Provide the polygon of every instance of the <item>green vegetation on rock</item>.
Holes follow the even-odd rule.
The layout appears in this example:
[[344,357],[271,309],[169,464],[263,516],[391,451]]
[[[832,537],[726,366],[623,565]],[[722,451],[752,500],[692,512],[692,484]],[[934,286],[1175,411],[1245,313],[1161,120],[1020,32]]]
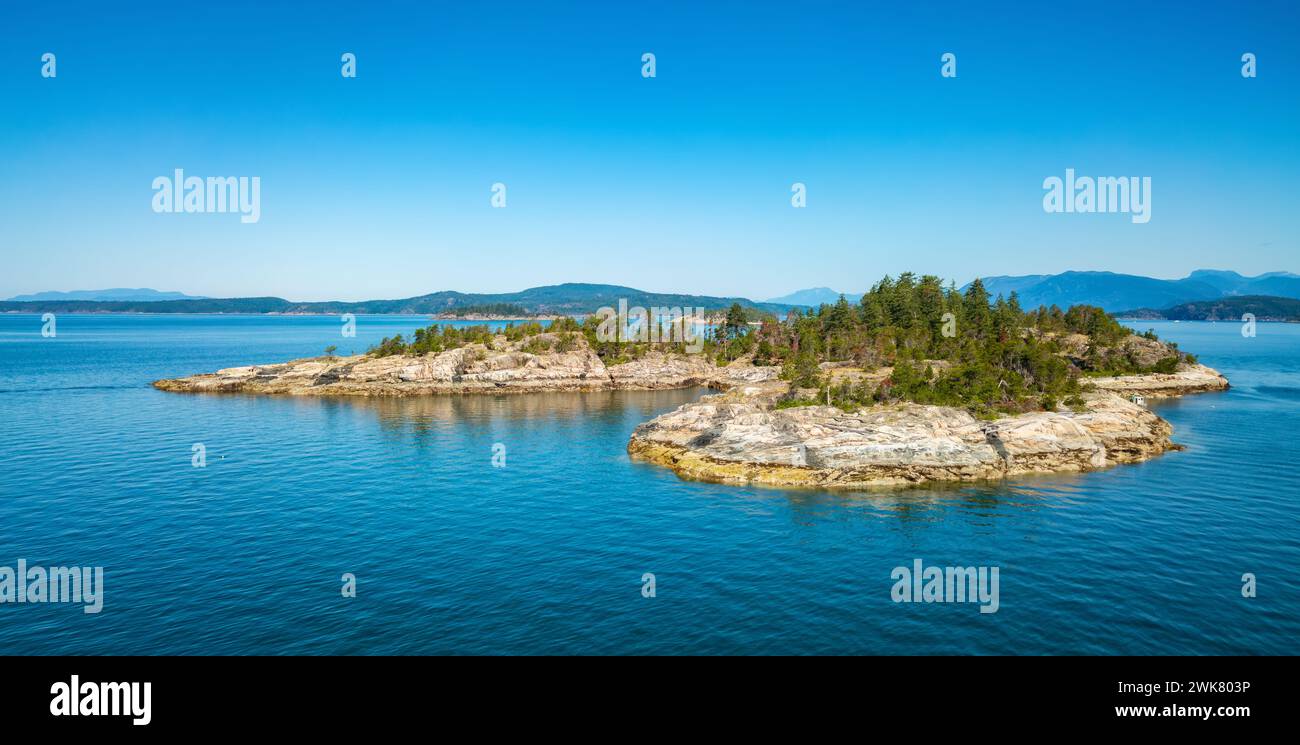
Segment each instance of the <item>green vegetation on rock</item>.
[[[793,310],[784,321],[766,320],[756,330],[728,340],[724,356],[734,357],[752,350],[765,363],[782,365],[782,377],[792,383],[792,392],[782,406],[832,403],[849,410],[865,405],[902,401],[963,407],[982,417],[1065,406],[1080,409],[1086,376],[1171,372],[1191,357],[1160,343],[1150,333],[1140,338],[1099,308],[1085,306],[1021,309],[1016,294],[991,300],[979,279],[960,294],[952,284],[945,288],[938,277],[907,274],[881,280],[854,305],[843,299],[804,314]],[[881,375],[845,376],[838,381],[820,365],[827,362]]]
[[[782,320],[735,303],[706,330],[701,354],[720,366],[747,357],[756,365],[780,367],[780,377],[791,382],[791,393],[778,404],[782,407],[828,403],[848,409],[903,401],[964,408],[984,418],[1036,410],[1081,409],[1088,377],[1172,372],[1193,358],[1158,340],[1153,332],[1136,335],[1101,309],[1090,306],[1022,308],[1016,294],[991,299],[978,278],[962,291],[934,276],[905,273],[896,278],[884,277],[855,304],[845,299],[804,312],[794,308]],[[486,325],[465,326],[435,325],[416,331],[411,339],[386,338],[369,352],[376,356],[437,353],[475,343],[496,349],[499,336],[520,351],[537,355],[573,351],[582,339],[607,366],[638,360],[651,352],[681,354],[692,351],[678,329],[671,342],[615,341],[610,319],[592,315],[582,321],[566,316],[547,324],[529,321],[494,332]]]

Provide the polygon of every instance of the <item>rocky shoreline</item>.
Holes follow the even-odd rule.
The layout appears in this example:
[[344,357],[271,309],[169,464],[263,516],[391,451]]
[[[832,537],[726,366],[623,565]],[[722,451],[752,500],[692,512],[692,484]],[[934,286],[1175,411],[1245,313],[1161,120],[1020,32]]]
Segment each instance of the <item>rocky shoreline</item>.
[[526,343],[558,345],[557,335],[543,333],[513,343],[498,335],[491,348],[479,343],[424,356],[396,355],[385,357],[358,356],[306,358],[283,363],[226,368],[213,373],[153,382],[153,387],[166,391],[200,393],[244,393],[292,395],[381,396],[619,390],[657,390],[705,386],[723,389],[742,383],[776,379],[779,369],[739,363],[719,368],[703,356],[653,352],[633,361],[607,366],[580,337],[570,350],[535,353],[524,351]]
[[[621,390],[658,390],[705,386],[721,390],[637,426],[626,448],[634,458],[668,467],[683,477],[728,483],[835,488],[995,479],[1030,473],[1088,471],[1148,459],[1177,448],[1169,424],[1134,400],[1225,390],[1229,381],[1207,366],[1184,364],[1174,373],[1091,379],[1081,411],[1061,408],[981,421],[962,409],[906,403],[869,407],[850,413],[833,406],[777,406],[789,388],[776,367],[754,366],[745,358],[720,368],[703,356],[652,352],[632,361],[607,366],[580,337],[568,350],[533,353],[499,335],[490,345],[474,344],[430,355],[323,357],[224,369],[217,372],[154,382],[163,391],[330,396],[387,396]],[[557,344],[555,335],[543,334],[531,338]]]
[[1202,365],[1187,365],[1174,373],[1091,379],[1096,389],[1084,394],[1083,410],[1041,411],[984,421],[962,409],[906,403],[870,407],[851,413],[832,406],[776,407],[776,402],[786,389],[781,382],[741,387],[682,406],[635,428],[627,448],[633,457],[670,468],[682,477],[727,483],[830,488],[856,488],[941,481],[969,481],[997,479],[1029,473],[1081,472],[1146,460],[1179,447],[1171,441],[1172,426],[1130,397],[1165,397],[1227,389],[1229,382],[1215,371]]

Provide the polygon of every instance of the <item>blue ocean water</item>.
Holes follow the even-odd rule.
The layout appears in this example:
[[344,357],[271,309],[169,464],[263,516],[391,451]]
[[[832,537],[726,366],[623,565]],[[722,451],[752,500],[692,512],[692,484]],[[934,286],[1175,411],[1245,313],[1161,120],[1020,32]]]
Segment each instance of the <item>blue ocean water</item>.
[[[55,338],[42,338],[39,316],[0,314],[0,565],[103,566],[106,574],[103,612],[91,616],[72,604],[0,604],[0,654],[802,653],[1211,654],[1295,653],[1300,635],[1300,443],[1300,325],[1260,324],[1255,338],[1244,338],[1236,324],[1144,323],[1231,378],[1233,390],[1154,404],[1187,449],[1149,462],[1081,475],[1026,478],[1004,483],[850,493],[745,488],[684,481],[662,468],[630,462],[624,447],[634,425],[702,394],[702,390],[374,400],[173,394],[150,388],[155,379],[317,354],[330,343],[345,353],[428,322],[416,317],[359,317],[357,339],[340,339],[337,317],[60,315]],[[982,615],[974,603],[894,603],[891,570],[920,558],[928,565],[1000,567],[1000,610]],[[341,597],[343,573],[357,576],[357,597]],[[1244,573],[1257,576],[1257,598],[1241,596]],[[191,467],[193,444],[206,446],[207,467]],[[642,597],[643,574],[655,574],[655,597]],[[506,467],[491,465],[496,443],[505,445]]]

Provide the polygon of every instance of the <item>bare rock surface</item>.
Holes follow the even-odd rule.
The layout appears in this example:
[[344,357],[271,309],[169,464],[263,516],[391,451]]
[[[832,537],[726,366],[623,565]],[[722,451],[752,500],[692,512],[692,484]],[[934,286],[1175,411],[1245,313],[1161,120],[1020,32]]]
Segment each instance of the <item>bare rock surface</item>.
[[523,351],[528,341],[538,339],[555,345],[554,334],[543,334],[512,343],[498,335],[490,345],[474,344],[429,355],[358,356],[302,359],[283,363],[226,368],[213,373],[154,382],[154,386],[162,390],[184,392],[233,392],[300,395],[359,395],[363,396],[602,390],[652,390],[704,386],[726,389],[740,383],[774,380],[780,371],[774,367],[756,367],[743,359],[721,368],[703,356],[655,351],[635,361],[607,367],[582,338],[575,339],[571,350],[535,353]]
[[[708,396],[638,426],[627,446],[632,456],[669,467],[684,477],[729,483],[853,488],[888,484],[996,479],[1027,473],[1088,471],[1148,459],[1178,447],[1171,441],[1172,427],[1154,413],[1102,386],[1084,395],[1084,410],[1041,411],[983,422],[962,409],[905,403],[871,407],[850,413],[831,406],[774,407],[781,390],[780,383],[736,388],[725,394]],[[1125,391],[1222,391],[1227,382],[1216,372],[1198,365],[1174,374],[1110,379],[1107,383]]]
[[[165,391],[309,395],[381,396],[603,390],[651,390],[703,386],[721,390],[640,425],[632,434],[627,449],[634,457],[667,466],[686,478],[780,486],[857,487],[887,484],[994,479],[1034,472],[1078,472],[1147,459],[1176,448],[1169,423],[1130,399],[1224,390],[1229,381],[1204,365],[1184,365],[1173,373],[1091,379],[1083,410],[1041,411],[989,421],[977,419],[963,409],[905,403],[871,407],[849,413],[833,406],[776,407],[777,400],[789,390],[775,366],[756,366],[744,358],[720,368],[703,356],[653,351],[633,361],[607,366],[580,337],[567,349],[541,352],[524,352],[525,341],[509,342],[500,335],[489,344],[473,344],[435,354],[312,358],[274,364],[233,367],[210,373],[153,383]],[[888,371],[831,370],[837,382],[861,378],[874,381]]]
[[1227,390],[1230,386],[1228,380],[1216,370],[1200,364],[1183,364],[1176,372],[1164,374],[1159,373],[1129,376],[1092,378],[1088,379],[1098,390],[1103,390],[1127,396],[1138,395],[1151,398],[1175,397],[1190,393]]

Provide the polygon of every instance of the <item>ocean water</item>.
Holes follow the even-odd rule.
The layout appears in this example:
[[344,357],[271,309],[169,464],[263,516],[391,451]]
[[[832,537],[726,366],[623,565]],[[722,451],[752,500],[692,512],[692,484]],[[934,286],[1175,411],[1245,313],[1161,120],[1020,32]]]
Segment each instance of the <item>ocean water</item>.
[[[1186,449],[1146,463],[1080,475],[1032,477],[1001,483],[848,493],[747,488],[685,481],[663,469],[629,461],[624,448],[634,425],[702,394],[703,390],[370,400],[174,394],[151,389],[153,379],[316,354],[330,343],[347,352],[426,322],[414,317],[359,317],[357,339],[340,339],[337,317],[61,315],[55,338],[42,338],[39,316],[0,314],[0,566],[104,566],[103,611],[87,615],[75,604],[0,604],[0,654],[846,653],[1149,654],[1294,654],[1300,636],[1300,325],[1260,324],[1256,338],[1244,338],[1236,324],[1145,323],[1229,376],[1233,390],[1154,404]],[[982,615],[973,603],[894,603],[892,570],[917,559],[928,565],[999,567],[999,609]],[[341,597],[343,573],[357,576],[357,597]],[[1242,597],[1242,574],[1256,575],[1257,597]],[[195,443],[206,446],[206,468],[190,464]],[[655,597],[641,595],[645,573],[655,574]],[[505,467],[491,465],[496,445],[505,446]]]

